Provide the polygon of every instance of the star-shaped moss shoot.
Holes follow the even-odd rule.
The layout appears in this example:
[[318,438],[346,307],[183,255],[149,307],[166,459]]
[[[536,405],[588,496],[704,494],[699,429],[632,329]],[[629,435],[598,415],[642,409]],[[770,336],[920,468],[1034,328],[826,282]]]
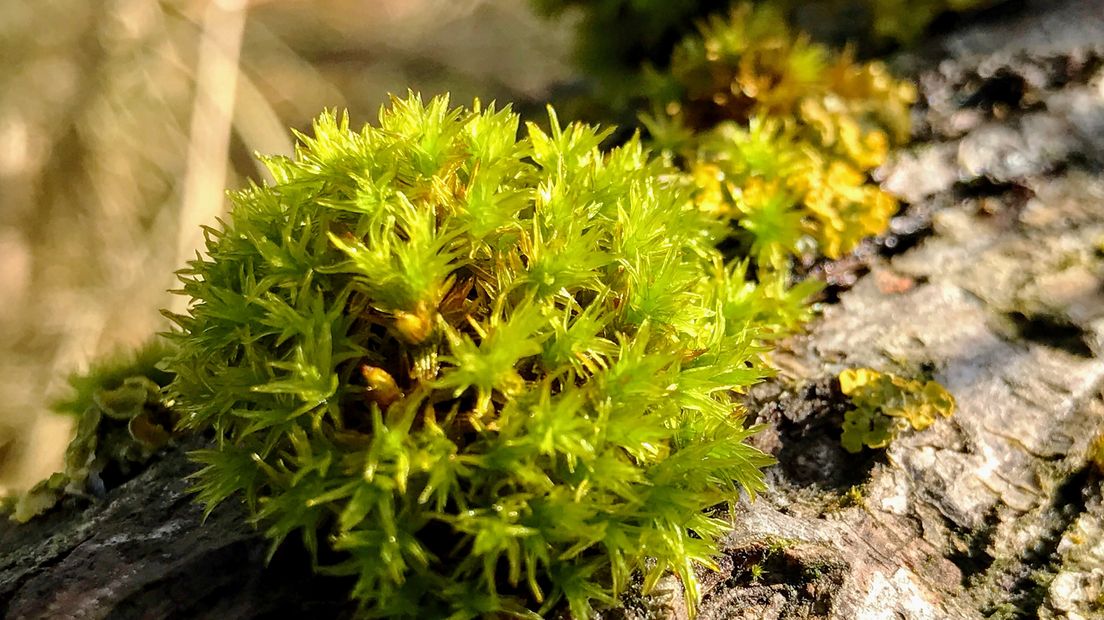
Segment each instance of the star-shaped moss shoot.
[[265,159],[276,182],[235,193],[227,221],[207,231],[207,253],[181,272],[183,291],[195,301],[176,321],[173,394],[186,426],[215,429],[217,444],[196,454],[198,496],[211,507],[231,496],[243,497],[274,546],[293,533],[301,536],[327,570],[356,577],[352,596],[367,616],[432,618],[537,617],[565,602],[577,619],[618,598],[633,571],[643,571],[646,587],[671,571],[684,581],[691,609],[699,596],[693,566],[710,566],[726,523],[708,510],[764,488],[760,469],[772,460],[743,442],[752,432],[732,394],[769,374],[762,358],[770,340],[794,325],[801,299],[745,281],[743,265],[724,266],[700,213],[635,139],[606,155],[597,148],[607,133],[577,123],[562,128],[552,113],[550,133],[528,124],[519,139],[519,118],[507,108],[451,109],[447,98],[409,96],[381,111],[378,125],[350,131],[347,118],[324,113],[292,157]]

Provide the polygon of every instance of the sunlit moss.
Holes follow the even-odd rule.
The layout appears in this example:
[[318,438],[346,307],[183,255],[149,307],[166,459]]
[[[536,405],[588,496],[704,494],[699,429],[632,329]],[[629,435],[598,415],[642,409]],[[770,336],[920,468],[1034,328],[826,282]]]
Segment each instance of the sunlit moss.
[[749,282],[741,262],[727,267],[714,247],[709,224],[662,163],[651,160],[636,138],[607,154],[597,149],[606,133],[576,123],[563,128],[552,114],[548,134],[529,124],[518,139],[519,119],[508,110],[449,108],[448,99],[411,96],[382,111],[378,125],[353,132],[344,118],[323,114],[292,158],[266,159],[276,183],[236,193],[226,225],[208,232],[207,256],[181,273],[192,308],[179,317],[171,390],[188,428],[216,430],[217,446],[194,455],[204,466],[196,481],[200,498],[210,506],[236,495],[244,498],[274,545],[295,533],[313,550],[326,545],[338,564],[327,569],[357,577],[353,595],[366,614],[427,618],[502,614],[536,617],[564,601],[579,619],[619,596],[633,571],[643,571],[646,588],[671,571],[684,582],[691,611],[699,595],[693,567],[710,565],[727,522],[707,515],[708,508],[764,489],[760,469],[772,460],[743,442],[751,433],[732,394],[769,374],[763,358],[770,340],[793,330],[807,315],[807,288],[787,289],[782,281]]
[[125,476],[140,469],[152,454],[172,440],[175,416],[160,389],[168,383],[169,374],[158,367],[170,350],[162,343],[154,342],[130,353],[103,360],[84,373],[69,378],[70,392],[54,405],[54,409],[75,419],[74,435],[66,449],[62,469],[25,492],[4,498],[0,504],[14,521],[24,522],[54,507],[64,495],[91,497],[102,494],[105,489],[101,476],[107,472],[116,477]]
[[[539,11],[548,15],[571,14],[578,22],[574,57],[585,73],[595,78],[594,87],[600,97],[617,108],[627,107],[639,91],[640,71],[645,64],[665,70],[679,41],[695,32],[695,24],[717,14],[723,14],[734,3],[729,0],[531,0]],[[865,53],[881,53],[899,46],[915,43],[938,18],[996,5],[1002,0],[755,0],[754,5],[769,9],[788,19],[797,19],[804,27],[816,27],[822,41],[841,45],[846,41],[858,44]]]
[[884,231],[897,207],[896,200],[867,179],[869,171],[885,162],[890,148],[908,139],[909,109],[917,94],[910,84],[893,79],[881,63],[856,63],[847,53],[837,55],[790,29],[780,11],[741,4],[725,17],[715,16],[702,26],[700,35],[687,38],[676,49],[668,72],[652,74],[651,81],[657,113],[644,121],[657,145],[682,160],[697,191],[694,199],[703,210],[734,220],[761,269],[785,270],[794,257],[824,256],[835,259],[851,251],[861,240]]

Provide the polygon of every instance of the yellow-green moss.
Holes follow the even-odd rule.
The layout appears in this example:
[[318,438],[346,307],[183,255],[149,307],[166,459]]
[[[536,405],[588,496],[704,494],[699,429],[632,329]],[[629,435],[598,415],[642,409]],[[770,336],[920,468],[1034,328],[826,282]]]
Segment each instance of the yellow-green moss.
[[714,17],[702,26],[700,35],[688,38],[677,47],[668,72],[651,75],[656,113],[644,119],[656,144],[683,161],[695,191],[694,200],[703,210],[734,221],[761,269],[785,270],[794,256],[840,258],[864,238],[884,232],[898,202],[868,179],[869,171],[885,162],[890,147],[908,140],[910,107],[917,94],[910,84],[894,79],[880,62],[856,63],[848,53],[836,54],[791,30],[780,12],[771,8],[738,5],[727,17]]
[[789,332],[805,312],[801,291],[748,282],[739,263],[727,267],[712,243],[707,224],[660,161],[651,160],[637,139],[606,154],[597,149],[606,133],[577,123],[562,128],[553,114],[548,134],[530,123],[518,139],[519,120],[510,110],[449,108],[448,99],[411,96],[382,111],[378,125],[352,131],[345,119],[323,114],[294,157],[266,159],[276,183],[236,193],[226,226],[209,232],[207,255],[183,271],[184,291],[195,300],[179,323],[172,390],[187,427],[215,430],[218,446],[197,453],[199,498],[211,506],[231,496],[243,497],[275,545],[294,533],[311,549],[328,546],[337,571],[357,578],[353,595],[366,615],[417,618],[545,615],[563,600],[578,619],[617,599],[633,571],[643,571],[646,588],[671,571],[685,584],[691,611],[699,595],[694,566],[709,566],[728,524],[705,510],[764,488],[760,468],[772,460],[742,441],[752,433],[731,394],[770,374],[763,357],[771,339]]

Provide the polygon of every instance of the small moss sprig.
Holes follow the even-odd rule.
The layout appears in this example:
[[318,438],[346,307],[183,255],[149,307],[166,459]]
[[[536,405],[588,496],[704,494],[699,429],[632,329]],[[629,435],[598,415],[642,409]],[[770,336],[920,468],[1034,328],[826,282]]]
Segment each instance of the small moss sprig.
[[881,63],[856,63],[847,53],[837,56],[790,29],[780,11],[746,4],[735,7],[726,18],[714,17],[702,25],[700,35],[685,39],[674,52],[669,71],[652,75],[653,89],[658,114],[644,119],[657,146],[683,160],[698,204],[705,210],[736,223],[739,237],[762,270],[787,272],[795,257],[823,256],[834,259],[852,250],[860,240],[884,231],[897,207],[896,200],[867,179],[869,171],[885,162],[890,146],[908,139],[909,110],[916,93],[910,84],[894,80]]
[[940,417],[950,417],[957,406],[952,395],[941,385],[934,381],[921,382],[865,368],[843,370],[839,376],[841,390],[856,407],[845,414],[841,443],[849,452],[858,453],[865,447],[885,448],[902,432],[910,428],[919,431],[929,427]]
[[234,495],[243,497],[275,546],[293,533],[336,560],[322,569],[356,577],[353,595],[367,616],[472,618],[492,614],[535,618],[565,601],[575,617],[587,618],[593,605],[614,602],[634,570],[644,570],[646,589],[670,571],[685,583],[691,611],[699,595],[693,566],[710,566],[726,524],[706,509],[764,489],[760,469],[772,460],[743,442],[752,433],[731,394],[770,374],[763,358],[769,343],[805,319],[804,292],[748,282],[742,264],[726,266],[714,248],[711,228],[636,138],[605,155],[597,147],[607,133],[578,123],[563,127],[550,112],[550,133],[529,124],[519,140],[519,118],[507,108],[453,109],[443,97],[427,102],[412,94],[380,112],[379,125],[351,131],[346,118],[324,113],[292,158],[266,158],[276,183],[236,193],[227,222],[207,231],[207,253],[180,274],[193,305],[176,321],[173,395],[188,427],[215,430],[217,446],[199,453],[198,497],[210,507]]
[[87,372],[73,375],[69,380],[69,393],[53,404],[53,410],[74,420],[74,431],[65,453],[61,470],[24,492],[0,498],[0,512],[7,512],[11,521],[24,522],[52,508],[65,496],[88,497],[102,496],[106,492],[105,479],[124,479],[140,470],[149,458],[173,439],[176,416],[161,389],[169,383],[169,374],[158,366],[170,351],[164,343],[155,341],[132,352],[109,357],[93,365]]

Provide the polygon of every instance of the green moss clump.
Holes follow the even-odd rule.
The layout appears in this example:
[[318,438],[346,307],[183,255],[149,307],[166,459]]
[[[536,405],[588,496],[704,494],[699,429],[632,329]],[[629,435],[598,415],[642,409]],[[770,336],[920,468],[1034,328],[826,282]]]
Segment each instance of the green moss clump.
[[24,522],[54,507],[64,496],[93,497],[105,492],[105,477],[124,479],[139,470],[154,453],[172,440],[176,421],[171,405],[162,395],[162,387],[169,383],[170,375],[158,366],[170,352],[163,342],[152,342],[131,353],[108,358],[92,366],[87,372],[70,376],[70,392],[51,406],[56,412],[73,417],[75,424],[74,435],[66,449],[62,469],[25,492],[0,499],[0,511],[8,513],[10,520]]
[[380,112],[379,125],[351,131],[347,119],[324,113],[292,158],[267,158],[276,183],[236,193],[224,226],[208,230],[207,255],[182,272],[183,290],[195,303],[176,320],[173,394],[189,428],[216,430],[217,446],[197,453],[199,498],[211,506],[233,495],[243,496],[274,545],[297,533],[311,550],[326,546],[327,571],[356,576],[354,596],[367,616],[471,618],[492,613],[536,618],[564,601],[579,619],[618,597],[633,571],[644,570],[646,587],[672,571],[685,583],[691,609],[699,596],[693,566],[710,566],[726,522],[706,510],[763,488],[760,469],[772,460],[743,442],[752,433],[731,394],[767,376],[766,345],[804,319],[803,292],[746,282],[742,265],[724,266],[707,223],[635,138],[606,155],[597,149],[606,133],[578,124],[561,127],[552,113],[549,134],[530,124],[518,139],[519,119],[506,108],[451,109],[445,97],[427,103],[413,95]]
[[[642,66],[649,65],[666,71],[673,51],[682,39],[694,33],[696,24],[715,15],[723,15],[734,3],[730,0],[532,0],[538,11],[551,16],[574,11],[579,19],[575,45],[575,59],[584,72],[593,77],[597,94],[618,109],[628,106],[639,89]],[[913,44],[939,16],[976,10],[997,4],[1002,0],[757,0],[754,5],[774,10],[807,30],[815,30],[818,40],[833,45],[856,44],[867,56],[884,52],[897,46]]]
[[837,55],[790,29],[780,11],[746,4],[734,8],[726,18],[715,17],[703,24],[700,35],[686,38],[675,52],[668,72],[651,76],[656,115],[643,119],[658,147],[679,157],[689,174],[688,184],[695,188],[694,199],[702,209],[735,223],[733,234],[756,260],[760,270],[788,272],[794,259],[808,261],[820,256],[836,259],[851,251],[862,239],[884,232],[898,202],[868,179],[869,172],[884,162],[891,146],[903,143],[909,136],[909,111],[916,94],[911,84],[895,80],[881,63],[857,63],[847,54]]

